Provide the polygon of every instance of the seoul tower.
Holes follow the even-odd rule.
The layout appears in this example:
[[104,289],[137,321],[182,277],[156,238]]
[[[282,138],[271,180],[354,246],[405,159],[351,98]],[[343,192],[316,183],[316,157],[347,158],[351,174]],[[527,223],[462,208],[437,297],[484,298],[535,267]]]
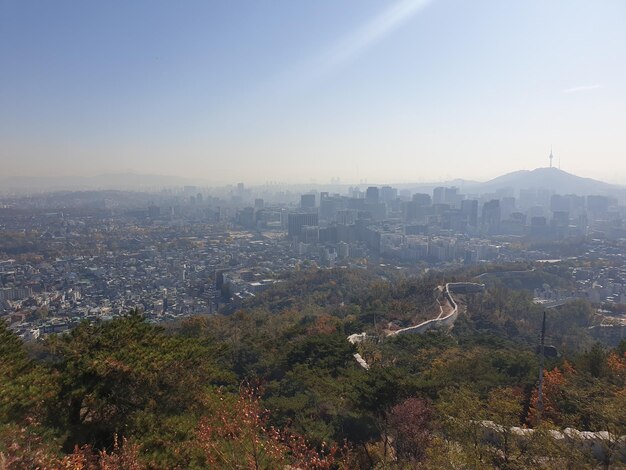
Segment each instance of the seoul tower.
[[550,163],[550,168],[552,168],[553,158],[552,147],[551,145],[551,149],[549,157]]

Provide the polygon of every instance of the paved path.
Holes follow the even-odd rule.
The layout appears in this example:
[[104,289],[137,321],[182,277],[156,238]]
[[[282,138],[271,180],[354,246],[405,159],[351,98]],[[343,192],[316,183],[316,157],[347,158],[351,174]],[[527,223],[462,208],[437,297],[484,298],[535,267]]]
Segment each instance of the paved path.
[[443,290],[445,299],[452,310],[446,315],[444,315],[444,308],[437,298],[440,308],[440,313],[437,317],[420,323],[416,325],[390,332],[389,336],[405,334],[421,334],[431,329],[443,327],[451,328],[458,317],[459,309],[457,304],[452,294],[456,289],[458,292],[467,291],[483,291],[485,287],[484,284],[465,282],[460,282],[456,283],[447,283]]
[[[458,317],[459,309],[458,305],[452,295],[453,292],[463,293],[482,292],[485,288],[484,284],[468,282],[458,282],[454,283],[447,283],[443,289],[441,285],[438,288],[445,298],[447,306],[452,310],[446,314],[443,306],[438,297],[436,300],[440,308],[439,314],[434,318],[406,328],[404,328],[388,333],[388,336],[392,336],[404,334],[421,334],[431,329],[444,327],[449,329],[453,327],[455,322]],[[347,339],[352,345],[368,339],[366,333],[349,335]],[[354,356],[360,366],[367,370],[369,366],[365,360],[357,352]]]

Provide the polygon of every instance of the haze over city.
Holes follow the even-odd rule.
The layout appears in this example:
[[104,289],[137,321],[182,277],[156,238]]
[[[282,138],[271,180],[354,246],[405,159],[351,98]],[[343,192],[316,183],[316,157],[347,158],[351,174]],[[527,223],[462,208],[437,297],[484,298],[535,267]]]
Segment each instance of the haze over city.
[[486,180],[514,170],[547,167],[551,144],[557,166],[572,173],[623,185],[626,175],[626,87],[626,4],[621,1],[487,1],[467,2],[444,0],[277,2],[27,2],[7,0],[0,5],[0,151],[3,179],[18,176],[83,176],[127,172],[198,178],[210,182],[262,182],[327,183],[333,177],[347,183],[362,181],[391,182],[443,181],[458,178]]
[[625,469],[626,463],[626,1],[622,0],[183,0],[0,0],[0,470],[44,469],[103,470],[238,469],[258,470]]

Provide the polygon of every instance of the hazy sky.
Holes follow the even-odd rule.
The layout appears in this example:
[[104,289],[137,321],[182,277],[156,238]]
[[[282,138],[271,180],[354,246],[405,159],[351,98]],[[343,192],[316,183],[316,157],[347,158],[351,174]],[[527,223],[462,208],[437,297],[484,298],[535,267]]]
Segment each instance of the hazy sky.
[[402,182],[458,178],[486,179],[509,171],[547,166],[551,143],[564,171],[626,184],[626,2],[622,0],[403,0],[399,1],[341,0],[192,1],[0,0],[0,177],[19,175],[86,175],[123,171],[199,177],[214,181],[285,181],[326,183],[333,176],[345,181]]

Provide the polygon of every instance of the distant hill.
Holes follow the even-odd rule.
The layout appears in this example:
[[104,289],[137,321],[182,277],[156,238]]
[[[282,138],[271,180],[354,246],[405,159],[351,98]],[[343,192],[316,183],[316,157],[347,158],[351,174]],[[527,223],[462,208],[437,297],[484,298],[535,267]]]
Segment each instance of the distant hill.
[[105,189],[140,190],[157,189],[168,187],[190,185],[207,185],[201,179],[192,179],[170,176],[128,173],[113,173],[86,177],[17,177],[0,179],[0,191],[30,191]]
[[[478,194],[493,193],[502,189],[510,189],[517,195],[520,189],[548,189],[558,194],[597,195],[604,195],[616,197],[621,201],[626,201],[626,186],[615,185],[589,178],[580,177],[556,168],[538,168],[534,170],[522,170],[509,173],[484,182],[460,179],[436,182],[392,184],[399,189],[407,189],[413,193],[418,192],[432,193],[433,188],[440,186],[457,186],[463,194]],[[172,176],[130,173],[112,173],[86,177],[22,177],[0,178],[0,194],[4,192],[29,192],[71,190],[102,190],[106,189],[144,191],[159,190],[163,188],[179,187],[188,185],[211,186],[210,181],[197,178],[187,178]],[[286,189],[297,192],[305,192],[315,188],[321,191],[335,191],[343,193],[351,185],[345,184],[332,185],[311,183],[285,183],[274,187],[275,190]],[[370,183],[381,186],[388,182]]]
[[434,188],[440,186],[449,187],[453,186],[458,187],[461,193],[471,195],[493,193],[499,190],[509,189],[518,197],[520,189],[546,189],[557,194],[598,195],[603,195],[615,197],[621,201],[626,201],[626,186],[611,184],[594,179],[581,177],[553,167],[551,168],[539,168],[532,170],[522,170],[509,173],[484,182],[460,179],[437,182],[405,184],[396,185],[401,188],[408,189],[412,192],[423,192],[432,194]]
[[554,167],[552,168],[539,168],[532,170],[524,170],[512,172],[482,183],[468,183],[461,186],[463,191],[478,193],[488,193],[507,188],[511,188],[516,192],[522,189],[546,189],[558,194],[597,195],[609,195],[623,199],[626,195],[626,187],[612,184],[589,178],[580,177]]

